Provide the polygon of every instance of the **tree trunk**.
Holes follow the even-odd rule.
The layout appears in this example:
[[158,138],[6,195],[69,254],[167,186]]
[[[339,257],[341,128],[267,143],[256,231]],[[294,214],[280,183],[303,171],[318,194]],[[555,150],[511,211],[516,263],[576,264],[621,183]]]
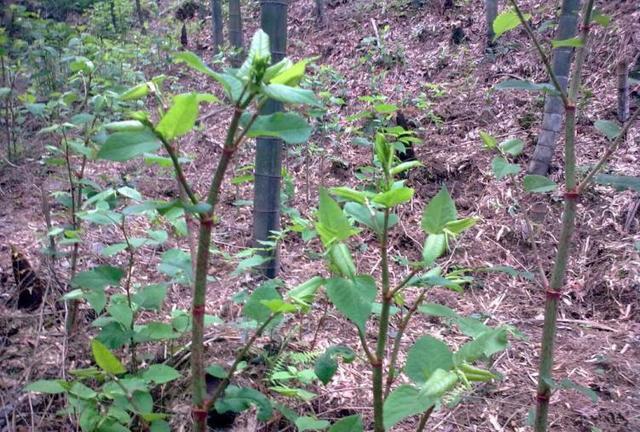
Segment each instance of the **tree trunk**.
[[322,27],[325,26],[326,22],[325,7],[325,0],[315,0],[315,13],[316,23],[318,27]]
[[116,18],[115,7],[115,0],[111,0],[109,4],[110,15],[114,32],[116,34],[118,33],[117,16]]
[[493,23],[497,17],[498,5],[498,0],[485,0],[485,8],[486,28],[487,46],[490,47],[494,46],[493,40],[495,36],[493,29]]
[[620,122],[626,122],[630,116],[629,93],[629,82],[628,78],[629,64],[628,59],[624,58],[619,61],[617,68],[617,78],[618,100],[618,104],[617,117]]
[[136,11],[140,30],[143,34],[147,32],[146,31],[144,24],[144,20],[143,13],[140,0],[135,0]]
[[[272,235],[272,231],[278,230],[280,226],[280,190],[282,163],[282,141],[274,138],[258,138],[256,146],[254,204],[254,240],[257,247],[264,247],[261,242],[267,241]],[[270,36],[272,63],[278,62],[285,56],[287,40],[287,0],[261,0],[261,27]],[[261,268],[264,275],[270,278],[277,276],[278,264],[278,250],[276,244],[268,254],[270,259]],[[282,110],[282,104],[273,100],[269,100],[262,111],[263,116]]]
[[[538,137],[536,146],[528,168],[529,174],[544,175],[548,173],[550,164],[554,154],[556,141],[562,128],[564,109],[561,97],[548,96],[545,103],[542,127]],[[563,40],[575,37],[577,31],[578,13],[580,6],[580,0],[563,0],[555,40]],[[570,46],[553,49],[553,63],[552,68],[562,88],[566,90],[574,50]]]
[[222,9],[221,0],[211,0],[212,22],[213,48],[214,54],[217,54],[224,42],[223,29]]
[[240,52],[232,57],[231,62],[234,67],[239,67],[243,60],[243,32],[240,0],[229,0],[229,39],[231,46]]

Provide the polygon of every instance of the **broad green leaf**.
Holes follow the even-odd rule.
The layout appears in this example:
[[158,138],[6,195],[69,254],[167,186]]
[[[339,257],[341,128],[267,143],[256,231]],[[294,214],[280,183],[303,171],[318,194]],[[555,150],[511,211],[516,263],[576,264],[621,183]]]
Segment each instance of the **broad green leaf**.
[[142,376],[145,380],[154,382],[156,384],[164,384],[171,381],[175,380],[181,377],[180,373],[175,369],[169,366],[162,364],[152,364],[143,372]]
[[524,148],[524,143],[521,139],[513,138],[514,139],[509,139],[500,143],[500,149],[504,152],[513,156],[517,156],[521,154]]
[[243,315],[254,320],[260,324],[264,323],[271,315],[272,313],[269,308],[262,303],[265,300],[281,300],[281,297],[273,284],[265,283],[255,289],[244,306],[243,311]]
[[421,384],[426,382],[437,369],[448,371],[453,368],[453,354],[445,343],[431,336],[423,336],[417,340],[415,344],[410,349],[407,356],[407,360],[405,368],[405,372],[414,383]]
[[390,104],[386,104],[382,103],[383,104],[377,104],[373,107],[375,111],[381,114],[390,114],[395,112],[399,109],[397,105]]
[[316,293],[320,286],[324,285],[325,279],[318,276],[312,278],[290,290],[287,294],[287,300],[300,306],[303,312],[308,312],[315,298]]
[[445,231],[450,234],[454,235],[458,235],[470,228],[474,226],[477,222],[479,218],[473,217],[461,219],[454,221],[448,222],[445,227]]
[[294,85],[298,85],[304,75],[306,67],[313,59],[305,59],[296,63],[289,68],[281,72],[269,81],[274,84]]
[[447,245],[446,234],[428,234],[425,241],[422,254],[423,263],[428,266],[435,262],[435,260],[442,256],[445,253]]
[[598,131],[610,140],[613,140],[617,138],[621,131],[620,126],[616,123],[612,121],[606,120],[597,120],[594,124]]
[[418,311],[424,314],[438,317],[451,318],[455,318],[459,316],[454,310],[446,306],[434,303],[425,303],[418,308]]
[[[378,235],[382,235],[384,224],[384,214],[382,211],[368,207],[365,205],[359,204],[355,202],[350,202],[345,204],[344,208],[345,212],[359,223],[368,227]],[[390,213],[388,221],[388,230],[398,223],[398,216]]]
[[355,358],[355,354],[351,348],[341,345],[336,345],[328,348],[321,356],[317,358],[314,368],[315,374],[324,385],[328,384],[338,369],[338,364],[336,358],[338,357],[342,358],[345,363],[351,363]]
[[390,170],[390,174],[395,176],[405,171],[418,167],[423,166],[421,162],[416,160],[416,161],[403,162],[395,166]]
[[422,227],[425,232],[431,234],[441,234],[447,223],[457,219],[457,213],[454,202],[448,192],[446,186],[443,186],[441,190],[431,200],[425,209],[422,219]]
[[543,193],[552,191],[556,189],[557,185],[551,180],[544,176],[536,175],[526,175],[524,178],[523,184],[526,191],[534,193]]
[[510,163],[505,159],[501,156],[495,156],[492,161],[492,170],[496,179],[500,180],[507,176],[514,175],[519,173],[521,168],[520,165]]
[[316,223],[316,227],[324,245],[326,246],[336,241],[343,241],[347,239],[358,232],[351,224],[336,201],[332,199],[326,189],[322,188],[320,190],[318,217],[318,221]]
[[320,106],[322,105],[313,92],[313,91],[296,87],[292,87],[280,84],[269,84],[267,85],[263,84],[261,89],[264,94],[270,98],[287,104],[296,104],[316,106]]
[[148,128],[144,124],[137,120],[126,120],[122,121],[119,121],[108,123],[102,126],[109,132],[125,132],[142,131]]
[[154,310],[159,311],[161,308],[167,293],[167,284],[153,284],[139,289],[134,295],[133,298],[134,303],[140,308],[150,310]]
[[167,340],[175,339],[181,335],[173,330],[172,325],[159,322],[151,322],[138,327],[137,326],[134,336],[134,342],[141,342]]
[[271,56],[269,36],[262,29],[258,29],[254,34],[250,45],[249,56],[256,58],[268,58]]
[[146,128],[140,131],[118,132],[111,134],[100,148],[97,154],[97,158],[115,161],[126,161],[132,159],[145,153],[156,151],[162,144],[154,132]]
[[441,369],[436,369],[429,378],[423,385],[420,392],[426,397],[438,399],[448,391],[452,389],[458,381],[458,375],[454,372],[448,371]]
[[487,149],[493,149],[497,148],[497,140],[491,135],[483,131],[480,131],[479,134],[481,139],[483,143],[483,147]]
[[552,45],[553,49],[558,48],[568,47],[575,48],[584,46],[584,42],[582,38],[578,37],[574,37],[574,38],[565,39],[561,40],[552,40]]
[[274,299],[270,300],[262,300],[261,303],[269,309],[273,313],[283,314],[292,313],[299,311],[299,307],[293,304],[287,303],[281,299]]
[[63,393],[67,391],[64,385],[68,384],[62,380],[38,380],[34,382],[29,384],[25,388],[26,391],[42,393],[49,394],[54,394]]
[[595,176],[594,180],[597,184],[604,185],[612,186],[617,190],[633,190],[640,193],[640,177],[626,176],[603,174],[599,175]]
[[171,428],[169,423],[167,421],[163,420],[155,420],[151,422],[151,423],[149,431],[152,432],[171,432]]
[[336,278],[328,279],[325,284],[327,295],[332,303],[340,312],[357,326],[360,330],[364,332],[367,319],[371,313],[376,294],[376,287],[375,282],[372,277],[363,275],[350,280],[342,278]]
[[100,368],[109,374],[116,375],[122,374],[126,372],[126,369],[117,357],[112,354],[107,347],[94,338],[91,342],[92,351],[95,362]]
[[96,398],[97,394],[95,391],[78,381],[74,382],[69,390],[69,393],[81,399],[86,399],[84,400],[92,399]]
[[192,130],[198,115],[198,103],[196,94],[191,93],[174,96],[172,105],[162,118],[156,127],[156,131],[160,133],[167,141],[171,142],[176,138],[185,134]]
[[539,84],[528,81],[523,80],[519,80],[509,79],[511,80],[506,80],[499,83],[493,87],[497,90],[507,90],[511,89],[513,90],[538,91],[548,94],[553,95],[559,95],[553,84],[549,83],[543,83]]
[[238,413],[249,409],[252,405],[256,405],[258,412],[257,418],[261,421],[265,421],[272,417],[272,409],[271,404],[267,398],[261,393],[251,388],[241,388],[234,385],[229,385],[225,391],[224,397],[216,401],[215,408],[219,413],[224,413],[230,411]]
[[345,417],[333,424],[329,430],[329,432],[364,432],[364,427],[362,421],[361,415],[350,415],[352,416]]
[[226,73],[219,73],[214,71],[205,64],[202,59],[192,52],[187,51],[176,54],[174,58],[176,62],[184,62],[193,69],[209,76],[213,78],[223,86],[225,92],[232,102],[236,102],[240,96],[244,85],[238,78]]
[[293,65],[292,61],[288,58],[285,57],[277,63],[273,64],[266,69],[263,79],[263,83],[269,83],[274,77],[291,68]]
[[364,205],[369,195],[367,193],[363,192],[347,187],[334,187],[329,190],[332,194],[350,201],[356,202]]
[[484,332],[477,336],[475,340],[466,343],[460,347],[453,357],[455,365],[460,365],[464,363],[472,363],[479,359],[488,358],[492,355],[505,349],[508,343],[506,329],[502,328],[491,329]]
[[146,97],[149,93],[149,87],[146,82],[135,86],[127,90],[119,96],[121,100],[133,100],[140,99]]
[[608,27],[612,20],[612,17],[608,15],[604,14],[599,10],[594,10],[592,16],[592,21],[604,27]]
[[207,66],[204,62],[199,56],[192,52],[188,51],[183,51],[185,52],[180,52],[174,55],[174,60],[179,63],[184,62],[193,69],[200,72],[215,78],[217,73]]
[[386,192],[380,193],[374,196],[372,200],[377,203],[380,204],[386,208],[391,208],[400,204],[410,201],[413,197],[414,191],[413,189],[405,187],[400,188],[392,189]]
[[386,430],[390,430],[394,425],[408,417],[423,413],[435,404],[436,399],[428,397],[420,392],[416,387],[409,385],[401,385],[391,392],[385,401],[383,410],[384,414],[384,426]]
[[[290,112],[278,112],[270,115],[262,115],[258,116],[247,134],[248,137],[270,137],[279,138],[290,144],[298,144],[306,142],[311,135],[312,129],[305,119],[298,114]],[[243,116],[243,126],[247,124],[248,120],[248,116]]]
[[124,274],[122,269],[110,266],[100,266],[91,270],[78,273],[74,277],[71,282],[71,285],[77,287],[94,290],[101,290],[109,286],[118,286]]
[[295,424],[299,432],[308,431],[318,431],[327,429],[331,424],[326,420],[320,420],[314,417],[307,416],[298,417],[295,421]]
[[224,367],[218,364],[215,364],[208,366],[205,370],[207,373],[217,378],[222,379],[226,378],[228,376],[228,372],[226,371]]
[[108,257],[110,257],[114,255],[127,249],[127,247],[128,247],[126,243],[119,243],[111,245],[110,245],[103,248],[100,252],[103,256]]
[[112,302],[107,309],[108,314],[126,328],[130,327],[133,320],[133,312],[129,306],[129,305],[123,302],[121,303],[114,303]]
[[[502,34],[515,28],[522,24],[515,10],[511,9],[499,14],[495,19],[493,23],[494,41],[499,38]],[[531,14],[525,13],[524,12],[523,17],[525,21],[531,19]]]

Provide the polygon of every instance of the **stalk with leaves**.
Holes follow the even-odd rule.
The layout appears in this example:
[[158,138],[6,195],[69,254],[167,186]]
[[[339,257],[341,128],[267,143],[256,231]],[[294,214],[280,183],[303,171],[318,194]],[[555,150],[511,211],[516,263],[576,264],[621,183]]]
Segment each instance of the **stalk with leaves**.
[[[551,79],[553,92],[562,102],[565,113],[565,189],[561,231],[551,277],[545,288],[545,309],[537,393],[536,397],[537,403],[534,426],[535,432],[544,432],[547,428],[549,405],[552,389],[557,387],[552,377],[552,372],[558,305],[566,278],[566,271],[572,244],[572,236],[575,229],[577,206],[580,196],[624,140],[627,132],[640,113],[640,109],[636,111],[622,128],[610,122],[604,121],[596,122],[596,126],[605,132],[613,141],[597,163],[580,180],[577,175],[576,152],[576,107],[579,97],[584,62],[586,57],[591,26],[594,18],[594,0],[586,0],[582,13],[580,37],[553,41],[554,47],[571,47],[576,49],[576,58],[575,65],[567,91],[562,84],[562,78],[556,75],[546,54],[516,0],[509,0],[514,11],[506,11],[505,15],[516,15],[536,49]],[[554,183],[537,175],[529,175],[524,178],[524,188],[534,192],[548,191],[555,188]],[[598,14],[598,22],[605,25],[608,21],[606,17]],[[505,29],[498,29],[501,33]]]
[[[288,104],[317,104],[314,94],[308,90],[299,89],[298,85],[304,74],[306,61],[294,64],[286,58],[272,65],[268,36],[260,29],[254,36],[248,57],[239,69],[216,73],[192,52],[178,53],[177,60],[210,77],[222,85],[226,97],[231,103],[233,111],[219,161],[212,177],[208,191],[204,200],[198,197],[186,179],[174,143],[175,139],[189,132],[194,126],[197,119],[200,104],[217,102],[217,98],[211,94],[193,93],[177,95],[158,123],[154,125],[146,114],[139,114],[132,120],[121,123],[120,135],[110,137],[97,155],[105,159],[126,160],[162,146],[169,156],[179,182],[189,200],[182,204],[186,210],[197,215],[199,224],[192,303],[192,336],[191,355],[194,431],[205,431],[208,408],[218,405],[219,399],[224,393],[237,366],[249,347],[275,317],[283,312],[276,309],[272,318],[258,327],[253,338],[240,350],[235,362],[213,395],[208,395],[205,382],[204,329],[211,238],[217,205],[226,173],[236,152],[248,138],[263,136],[277,137],[292,143],[305,142],[311,130],[304,119],[294,113],[277,113],[270,115],[261,115],[261,108],[269,98]],[[152,83],[146,83],[130,91],[141,98],[154,89]]]
[[[421,415],[420,427],[424,428],[435,406],[466,391],[472,382],[488,381],[495,377],[490,371],[472,366],[478,360],[487,358],[506,347],[507,330],[503,328],[494,329],[468,317],[461,317],[454,311],[441,305],[425,303],[430,287],[439,286],[459,291],[466,280],[454,272],[443,274],[444,270],[435,264],[437,259],[445,254],[451,241],[476,223],[476,218],[459,218],[453,201],[445,187],[426,206],[421,225],[427,236],[420,262],[405,262],[405,278],[395,282],[391,275],[396,273],[390,256],[391,242],[390,232],[399,222],[396,208],[412,199],[414,191],[397,178],[404,172],[421,164],[416,161],[402,162],[396,154],[396,147],[414,142],[415,137],[401,128],[381,129],[375,136],[374,163],[379,179],[372,188],[361,190],[344,187],[321,190],[316,229],[321,239],[332,276],[323,283],[328,299],[355,327],[361,344],[364,358],[372,373],[371,387],[374,430],[380,432],[388,430],[403,419],[416,415]],[[399,351],[405,331],[416,312],[443,317],[454,323],[472,322],[476,331],[465,333],[473,339],[453,353],[445,342],[431,336],[421,336],[409,351],[404,369],[398,366]],[[375,235],[380,261],[380,275],[377,282],[370,274],[358,273],[347,243],[349,239],[361,231],[360,226]],[[349,363],[356,355],[346,346],[332,346],[317,361],[315,371],[321,381],[328,384],[337,368],[337,357]],[[367,340],[367,326],[374,307],[378,310],[379,320],[372,329],[378,336],[373,344]],[[402,369],[412,383],[394,387]],[[397,325],[393,339],[389,336],[395,321]],[[344,202],[343,208],[329,194]]]

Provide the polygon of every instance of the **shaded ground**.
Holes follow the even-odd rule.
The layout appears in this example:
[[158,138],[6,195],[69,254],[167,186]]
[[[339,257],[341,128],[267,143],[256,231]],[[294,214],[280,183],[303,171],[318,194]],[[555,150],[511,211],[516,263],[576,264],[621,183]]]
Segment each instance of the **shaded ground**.
[[[525,156],[531,154],[541,117],[543,100],[527,93],[491,92],[492,85],[511,76],[543,82],[546,76],[524,35],[516,31],[499,43],[494,56],[485,54],[482,1],[474,0],[450,11],[429,5],[418,11],[398,6],[399,2],[351,1],[327,12],[328,26],[320,31],[314,27],[310,1],[293,1],[290,10],[290,51],[293,58],[321,54],[319,64],[330,65],[338,74],[318,73],[316,78],[346,101],[346,107],[331,114],[339,120],[335,131],[315,135],[311,143],[322,150],[306,161],[298,149],[290,149],[286,164],[297,191],[290,205],[311,218],[319,185],[354,184],[354,170],[370,161],[369,150],[355,143],[352,126],[344,119],[363,107],[358,96],[378,94],[405,108],[420,125],[419,132],[425,143],[415,150],[425,166],[408,180],[417,191],[414,201],[401,210],[403,223],[393,232],[393,254],[416,258],[424,239],[417,229],[423,205],[445,183],[463,216],[478,215],[483,221],[459,242],[450,265],[475,268],[491,265],[507,265],[537,274],[537,260],[548,273],[554,255],[561,210],[559,195],[531,198],[510,181],[495,181],[491,174],[491,153],[483,150],[477,133],[484,129],[500,139],[517,136],[526,140]],[[597,187],[582,198],[566,290],[561,302],[555,377],[568,378],[597,392],[600,400],[595,404],[576,392],[563,391],[552,397],[551,431],[640,431],[640,301],[640,257],[632,245],[640,239],[638,194]],[[433,431],[525,431],[527,414],[533,404],[544,298],[539,284],[496,274],[479,274],[464,295],[434,289],[428,301],[440,302],[466,314],[484,314],[491,325],[511,324],[525,335],[495,360],[494,366],[505,379],[478,389],[455,408],[436,412],[430,423]],[[87,363],[88,325],[72,340],[65,340],[58,313],[50,305],[39,314],[26,314],[0,306],[0,404],[0,425],[7,431],[34,424],[36,430],[72,430],[64,418],[52,416],[60,405],[47,397],[28,397],[19,390],[30,379],[59,377],[64,371]],[[579,116],[579,165],[593,164],[606,144],[593,127],[594,120],[615,118],[615,57],[629,36],[638,45],[640,13],[633,2],[615,1],[604,7],[615,19],[610,29],[595,28],[592,50],[587,62],[584,87],[594,95]],[[38,187],[54,190],[63,181],[54,173],[47,174],[35,160],[26,160],[17,167],[3,166],[0,175],[0,265],[9,273],[9,244],[17,245],[52,279],[38,251],[44,228]],[[331,419],[368,409],[367,393],[360,384],[371,379],[362,361],[341,368],[331,385],[314,389],[320,396],[310,404],[317,417]],[[216,246],[231,253],[251,245],[251,208],[232,206],[237,199],[251,199],[251,189],[226,187],[215,237]],[[310,347],[325,307],[322,300],[291,342],[301,350],[317,349],[337,343],[358,347],[353,330],[336,312],[330,311],[317,337],[317,346]],[[202,193],[220,148],[224,122],[212,117],[201,130],[188,137],[184,150],[199,157],[186,171]],[[316,244],[305,246],[298,236],[288,235],[281,248],[281,277],[291,286],[319,272],[320,264],[310,252],[319,250]],[[211,285],[207,312],[229,319],[239,315],[239,309],[227,299],[240,288],[252,285],[251,279],[224,277],[224,284]],[[132,162],[126,170],[144,196],[155,197],[175,187],[169,175]],[[610,166],[610,172],[639,176],[640,134],[636,128]],[[386,67],[375,64],[363,38],[373,36],[373,24],[382,29],[389,24],[385,43],[390,53],[405,52]],[[464,339],[434,320],[418,317],[407,334],[405,347],[424,333],[445,337],[452,345]],[[210,357],[226,359],[241,335],[224,327],[211,332]],[[175,430],[188,423],[189,407],[186,389],[176,386],[164,401],[174,416]],[[85,240],[82,267],[105,260],[97,254],[113,233],[92,231]],[[154,281],[162,278],[155,269],[160,251],[145,249],[135,273]],[[356,255],[359,271],[377,273],[379,262],[372,247]],[[205,88],[209,85],[179,67],[172,70],[185,88]],[[186,290],[174,287],[167,298],[166,315],[173,306],[187,308],[188,296]],[[522,2],[535,10],[536,27],[555,12],[546,2]],[[461,25],[468,39],[460,45],[451,44],[451,29]],[[258,21],[258,9],[245,10],[248,35]],[[224,276],[232,267],[219,261],[212,266],[212,274]],[[252,162],[253,148],[247,148],[236,162],[236,167]],[[121,167],[96,165],[90,169],[117,176]],[[559,153],[551,173],[554,180],[562,180]],[[254,430],[250,418],[243,418],[235,430]],[[210,39],[207,28],[196,38],[203,49]],[[437,97],[424,83],[438,84],[444,95]],[[416,107],[415,98],[423,92],[429,106]],[[415,430],[415,425],[407,421],[397,430]],[[12,288],[9,282],[0,291],[5,298]],[[67,271],[61,263],[55,271],[64,277]],[[396,281],[403,276],[399,267],[392,275]],[[263,430],[283,430],[276,423]]]

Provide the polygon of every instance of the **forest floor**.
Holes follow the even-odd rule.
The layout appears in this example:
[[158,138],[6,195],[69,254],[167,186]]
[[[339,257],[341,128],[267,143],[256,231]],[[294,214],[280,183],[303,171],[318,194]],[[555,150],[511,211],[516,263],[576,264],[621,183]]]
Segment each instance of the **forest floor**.
[[[332,111],[337,126],[324,133],[315,133],[309,146],[316,152],[307,158],[304,148],[289,148],[285,164],[296,192],[287,205],[312,218],[319,186],[356,185],[356,168],[370,163],[370,150],[354,142],[353,125],[347,118],[365,108],[360,96],[383,95],[403,109],[418,125],[417,134],[425,141],[415,149],[424,166],[409,176],[408,184],[416,190],[414,200],[399,211],[402,222],[392,233],[393,254],[418,259],[424,238],[418,228],[423,206],[443,184],[449,189],[462,216],[478,216],[481,222],[457,242],[452,258],[444,266],[474,268],[500,265],[535,274],[535,281],[496,273],[478,273],[462,294],[434,288],[428,301],[447,305],[464,314],[485,317],[489,325],[512,325],[522,333],[492,364],[504,377],[467,396],[458,406],[433,413],[429,431],[524,431],[534,400],[544,301],[537,264],[550,274],[563,207],[560,192],[539,197],[522,192],[518,181],[496,181],[491,172],[492,153],[483,148],[478,132],[487,131],[500,140],[517,136],[527,143],[519,162],[525,167],[534,145],[542,116],[543,98],[528,93],[491,91],[494,85],[510,76],[543,83],[546,74],[524,33],[518,30],[501,39],[492,55],[485,50],[483,1],[460,1],[457,8],[443,11],[437,3],[415,10],[398,1],[380,2],[353,0],[327,11],[327,27],[316,29],[310,0],[293,0],[289,12],[289,55],[295,59],[318,55],[317,65],[329,65],[333,71],[315,71],[321,88],[345,100],[346,106]],[[598,394],[597,403],[570,389],[556,392],[551,400],[551,431],[640,431],[640,254],[634,246],[640,239],[639,194],[597,186],[581,198],[567,281],[560,305],[554,376],[559,380],[566,377]],[[20,390],[31,379],[60,377],[63,370],[87,364],[90,327],[68,341],[61,323],[50,318],[58,313],[48,305],[38,314],[27,314],[0,306],[0,411],[2,430],[30,430],[72,430],[62,417],[52,416],[59,407],[48,398],[27,395]],[[624,42],[640,45],[640,11],[633,1],[608,1],[602,10],[614,18],[609,28],[596,27],[584,74],[584,89],[590,95],[580,107],[577,131],[579,165],[587,166],[597,160],[607,142],[592,126],[596,119],[615,119],[615,60]],[[10,274],[10,244],[19,247],[44,274],[47,266],[39,254],[44,228],[39,189],[53,190],[60,177],[45,170],[35,155],[16,166],[3,166],[0,176],[0,268]],[[330,386],[313,388],[319,397],[301,407],[329,420],[359,412],[370,418],[369,372],[360,359],[342,366]],[[239,200],[252,200],[251,186],[225,187],[213,241],[219,249],[234,253],[252,244],[251,207],[233,205]],[[322,299],[314,312],[304,319],[289,343],[301,350],[319,350],[337,343],[359,347],[352,326],[332,310],[314,335],[325,306]],[[214,116],[186,139],[182,149],[196,158],[186,172],[198,192],[204,191],[218,156],[226,122]],[[280,248],[280,277],[291,287],[315,274],[326,274],[313,252],[321,250],[317,244],[306,245],[296,233],[287,235]],[[224,281],[210,285],[206,311],[226,319],[237,317],[240,307],[230,302],[231,295],[255,282],[249,277],[226,277],[232,267],[220,261],[210,270]],[[155,197],[176,191],[170,175],[132,161],[124,170],[145,196]],[[608,168],[609,173],[640,176],[640,128],[634,130]],[[421,334],[430,334],[456,344],[464,338],[435,320],[417,316],[405,339],[405,350]],[[173,413],[174,430],[185,430],[189,420],[188,380],[172,388],[168,410]],[[240,334],[224,327],[210,334],[209,357],[229,360]],[[371,238],[362,238],[356,263],[361,273],[377,274],[380,265]],[[84,244],[82,266],[104,261],[97,253],[113,233],[98,231],[88,234]],[[162,280],[156,269],[160,254],[147,249],[135,273],[141,280]],[[178,65],[163,73],[177,75],[182,89],[207,89],[210,85]],[[553,2],[522,1],[534,14],[535,27],[554,16]],[[175,286],[170,292],[165,309],[189,308],[189,293]],[[208,24],[189,46],[205,58],[210,57]],[[259,21],[259,7],[252,4],[244,11],[247,40]],[[563,180],[561,151],[557,151],[550,178]],[[235,169],[252,162],[253,148],[249,145],[235,162]],[[375,37],[374,25],[383,41],[385,50],[376,51],[362,38]],[[122,165],[96,165],[91,169],[120,176]],[[452,28],[460,26],[467,37],[459,44],[451,42]],[[233,430],[256,430],[250,418],[241,419]],[[396,430],[416,430],[413,421],[405,421]],[[260,426],[260,430],[284,430],[277,424]],[[392,275],[397,282],[403,276],[399,267]],[[539,34],[550,38],[553,26]],[[132,228],[141,232],[149,227],[142,225]]]

